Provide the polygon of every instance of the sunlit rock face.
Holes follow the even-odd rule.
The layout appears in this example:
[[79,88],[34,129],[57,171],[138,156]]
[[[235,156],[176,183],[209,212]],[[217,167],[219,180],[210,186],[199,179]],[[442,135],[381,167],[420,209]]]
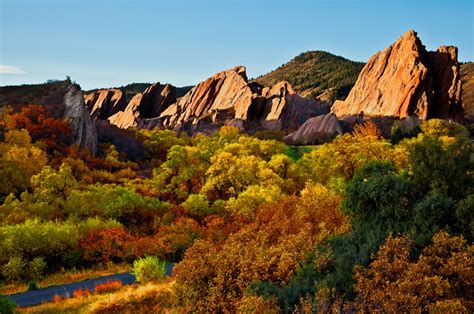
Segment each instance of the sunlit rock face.
[[328,105],[324,102],[314,99],[306,98],[297,94],[288,82],[281,82],[271,87],[264,88],[259,84],[247,82],[245,67],[238,66],[232,69],[220,72],[197,85],[175,103],[162,112],[159,119],[148,121],[148,125],[158,125],[170,128],[180,127],[185,124],[199,126],[194,129],[203,129],[204,125],[219,124],[225,124],[238,126],[248,131],[253,131],[258,129],[275,130],[292,130],[296,129],[309,118],[315,116],[329,112]]
[[84,96],[84,100],[92,118],[95,119],[104,120],[117,113],[117,112],[125,110],[126,106],[126,99],[124,94],[121,90],[115,89],[104,89],[89,93]]
[[332,108],[337,117],[363,114],[367,116],[384,116],[400,118],[415,116],[421,119],[435,118],[452,119],[461,123],[462,117],[460,68],[457,58],[457,48],[443,46],[434,52],[426,51],[415,31],[409,31],[399,38],[395,43],[371,57],[361,72],[355,85],[349,94],[346,100],[335,102]]
[[174,87],[169,84],[161,85],[160,83],[156,83],[147,88],[143,93],[136,94],[130,101],[124,110],[116,113],[108,118],[111,124],[115,125],[121,128],[136,127],[139,123],[140,120],[157,117],[172,104],[176,101],[176,91]]

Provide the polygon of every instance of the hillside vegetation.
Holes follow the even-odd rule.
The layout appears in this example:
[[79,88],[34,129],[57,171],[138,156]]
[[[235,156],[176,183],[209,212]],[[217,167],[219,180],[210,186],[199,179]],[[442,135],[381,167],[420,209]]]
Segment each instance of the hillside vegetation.
[[27,104],[42,103],[46,102],[50,103],[62,101],[64,94],[65,87],[70,83],[66,80],[62,81],[47,82],[43,84],[25,84],[21,86],[6,86],[0,87],[0,107],[22,105]]
[[[434,119],[423,122],[417,134],[397,132],[390,142],[382,138],[374,123],[367,122],[325,144],[295,151],[279,140],[241,133],[238,128],[225,126],[212,136],[200,135],[193,137],[167,130],[128,130],[129,137],[117,138],[117,147],[103,137],[96,156],[74,145],[69,122],[55,119],[46,107],[31,105],[16,111],[5,109],[0,115],[0,282],[14,292],[32,282],[42,286],[46,278],[67,278],[66,273],[85,273],[94,269],[110,269],[115,265],[132,264],[140,283],[133,287],[116,287],[120,293],[100,297],[97,293],[76,292],[84,297],[54,302],[37,312],[131,313],[170,312],[262,313],[345,312],[415,312],[454,313],[473,312],[474,192],[474,146],[466,127],[452,122]],[[175,263],[172,283],[163,286],[147,285],[147,281],[162,283],[162,261]],[[118,146],[139,147],[144,151],[139,157],[118,151]],[[4,299],[0,297],[0,313],[13,313],[2,309]]]
[[265,86],[269,86],[283,80],[287,81],[298,91],[304,95],[317,96],[326,91],[330,91],[329,99],[344,99],[356,81],[359,73],[364,65],[362,62],[356,62],[322,51],[309,51],[299,55],[287,63],[272,71],[255,79],[255,81]]

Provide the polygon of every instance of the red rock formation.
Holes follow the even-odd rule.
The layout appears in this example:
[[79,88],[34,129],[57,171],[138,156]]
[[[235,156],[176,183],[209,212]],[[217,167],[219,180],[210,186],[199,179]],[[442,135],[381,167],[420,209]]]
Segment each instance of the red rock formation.
[[343,133],[343,129],[339,121],[334,114],[330,113],[331,114],[322,115],[315,117],[309,119],[304,123],[295,131],[286,136],[284,139],[288,144],[303,144],[305,145],[318,143],[327,140],[336,135],[339,135]]
[[165,121],[165,126],[173,126],[185,122],[192,122],[209,116],[214,122],[222,112],[230,111],[229,117],[241,119],[245,120],[250,106],[255,96],[253,91],[248,84],[244,67],[236,67],[230,70],[220,72],[195,86],[175,104],[171,106],[160,115]]
[[336,101],[331,110],[339,117],[363,114],[369,116],[387,116],[401,118],[415,116],[424,119],[435,117],[455,119],[459,121],[462,117],[462,109],[460,103],[460,84],[459,65],[457,59],[457,49],[453,47],[441,47],[435,52],[427,52],[414,31],[409,31],[389,47],[371,57],[361,72],[356,83],[345,101]]
[[462,65],[461,68],[462,92],[462,101],[463,105],[464,117],[467,123],[474,123],[474,63],[470,62]]
[[461,79],[460,66],[457,59],[458,51],[457,47],[449,46],[442,46],[435,52],[428,52],[431,74],[433,79],[432,86],[434,93],[432,100],[432,105],[430,108],[429,117],[437,117],[447,119],[453,119],[456,121],[462,121],[463,117],[463,114],[461,102]]
[[328,105],[324,102],[311,98],[302,97],[296,93],[288,82],[282,81],[269,88],[263,89],[262,96],[266,99],[265,104],[265,114],[261,117],[262,121],[261,122],[265,129],[278,130],[294,130],[301,126],[308,118],[324,114],[328,112]]
[[126,109],[126,103],[125,96],[120,90],[116,89],[106,89],[100,90],[84,95],[84,100],[92,118],[95,119],[105,120],[106,119],[118,112]]
[[197,85],[184,96],[178,100],[176,104],[170,106],[160,115],[160,121],[149,121],[148,125],[161,125],[171,128],[185,124],[200,125],[202,129],[206,121],[210,124],[227,124],[240,125],[245,129],[261,128],[270,130],[295,129],[301,125],[308,118],[328,112],[328,107],[324,102],[302,97],[295,93],[289,83],[281,82],[270,88],[266,88],[254,83],[248,83],[244,67],[240,66],[217,74]]
[[137,126],[139,120],[144,119],[157,117],[173,103],[176,101],[176,95],[175,88],[169,84],[163,85],[156,83],[147,88],[143,93],[136,94],[130,101],[125,110],[119,112],[109,117],[110,123],[122,128],[127,128],[133,126]]

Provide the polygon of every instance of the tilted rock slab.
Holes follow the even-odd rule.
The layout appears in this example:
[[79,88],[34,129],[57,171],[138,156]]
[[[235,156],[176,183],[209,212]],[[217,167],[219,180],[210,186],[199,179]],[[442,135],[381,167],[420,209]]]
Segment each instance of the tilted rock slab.
[[460,69],[457,59],[457,48],[442,46],[435,52],[427,52],[416,33],[411,30],[399,38],[394,44],[371,57],[361,72],[355,85],[349,94],[346,100],[335,102],[332,108],[337,117],[363,114],[369,116],[385,116],[403,118],[410,116],[415,116],[421,119],[436,118],[451,119],[462,121]]
[[95,91],[84,96],[85,103],[89,111],[92,118],[95,119],[105,120],[106,119],[120,111],[124,111],[127,105],[125,95],[121,90],[115,89],[104,89],[102,90]]
[[173,103],[176,101],[176,91],[174,87],[169,84],[161,85],[160,83],[156,83],[147,88],[143,93],[139,93],[134,96],[124,110],[116,113],[108,118],[111,124],[115,125],[122,128],[134,127],[138,125],[138,120],[157,117]]
[[[293,130],[297,128],[309,118],[315,116],[329,112],[329,108],[326,103],[313,99],[302,97],[294,92],[290,84],[286,82],[281,82],[268,89],[256,83],[248,83],[245,67],[238,66],[232,69],[220,72],[197,85],[175,103],[162,112],[159,118],[145,122],[142,125],[149,125],[183,129],[191,132],[205,129],[207,124],[217,124],[238,125],[247,130],[265,129],[270,130]],[[183,125],[199,125],[199,127],[187,127]]]
[[247,119],[249,109],[256,94],[248,84],[244,67],[235,67],[234,69],[220,72],[195,86],[175,103],[160,114],[165,126],[169,127],[177,125],[184,122],[197,122],[197,120],[209,117],[213,121],[223,119],[222,114],[228,118]]
[[304,144],[302,145],[314,144],[328,140],[334,136],[343,134],[343,129],[338,119],[333,113],[329,113],[329,114],[317,116],[309,119],[305,122],[295,131],[287,135],[284,139],[288,144]]

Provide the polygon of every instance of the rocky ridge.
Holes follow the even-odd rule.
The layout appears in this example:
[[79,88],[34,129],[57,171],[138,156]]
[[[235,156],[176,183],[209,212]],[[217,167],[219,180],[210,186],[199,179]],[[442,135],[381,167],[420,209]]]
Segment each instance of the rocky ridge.
[[108,117],[110,123],[121,128],[136,127],[139,120],[158,116],[173,103],[176,101],[176,92],[174,87],[169,84],[161,85],[159,82],[150,86],[142,93],[138,93],[133,97],[124,110],[118,112]]
[[125,96],[123,92],[117,89],[104,89],[102,90],[95,91],[84,96],[85,103],[89,111],[92,118],[97,119],[104,120],[118,112],[125,110],[127,104],[125,98]]
[[121,128],[135,127],[151,129],[156,128],[164,128],[173,129],[178,132],[185,131],[191,134],[198,132],[211,133],[223,125],[233,125],[249,132],[260,130],[295,130],[309,118],[329,112],[329,107],[325,102],[314,99],[302,97],[295,92],[290,84],[286,82],[281,82],[271,87],[264,87],[256,83],[248,83],[245,67],[238,66],[234,68],[220,72],[198,84],[183,96],[177,99],[174,87],[167,85],[154,84],[143,93],[135,95],[125,109],[109,117],[110,123]]

